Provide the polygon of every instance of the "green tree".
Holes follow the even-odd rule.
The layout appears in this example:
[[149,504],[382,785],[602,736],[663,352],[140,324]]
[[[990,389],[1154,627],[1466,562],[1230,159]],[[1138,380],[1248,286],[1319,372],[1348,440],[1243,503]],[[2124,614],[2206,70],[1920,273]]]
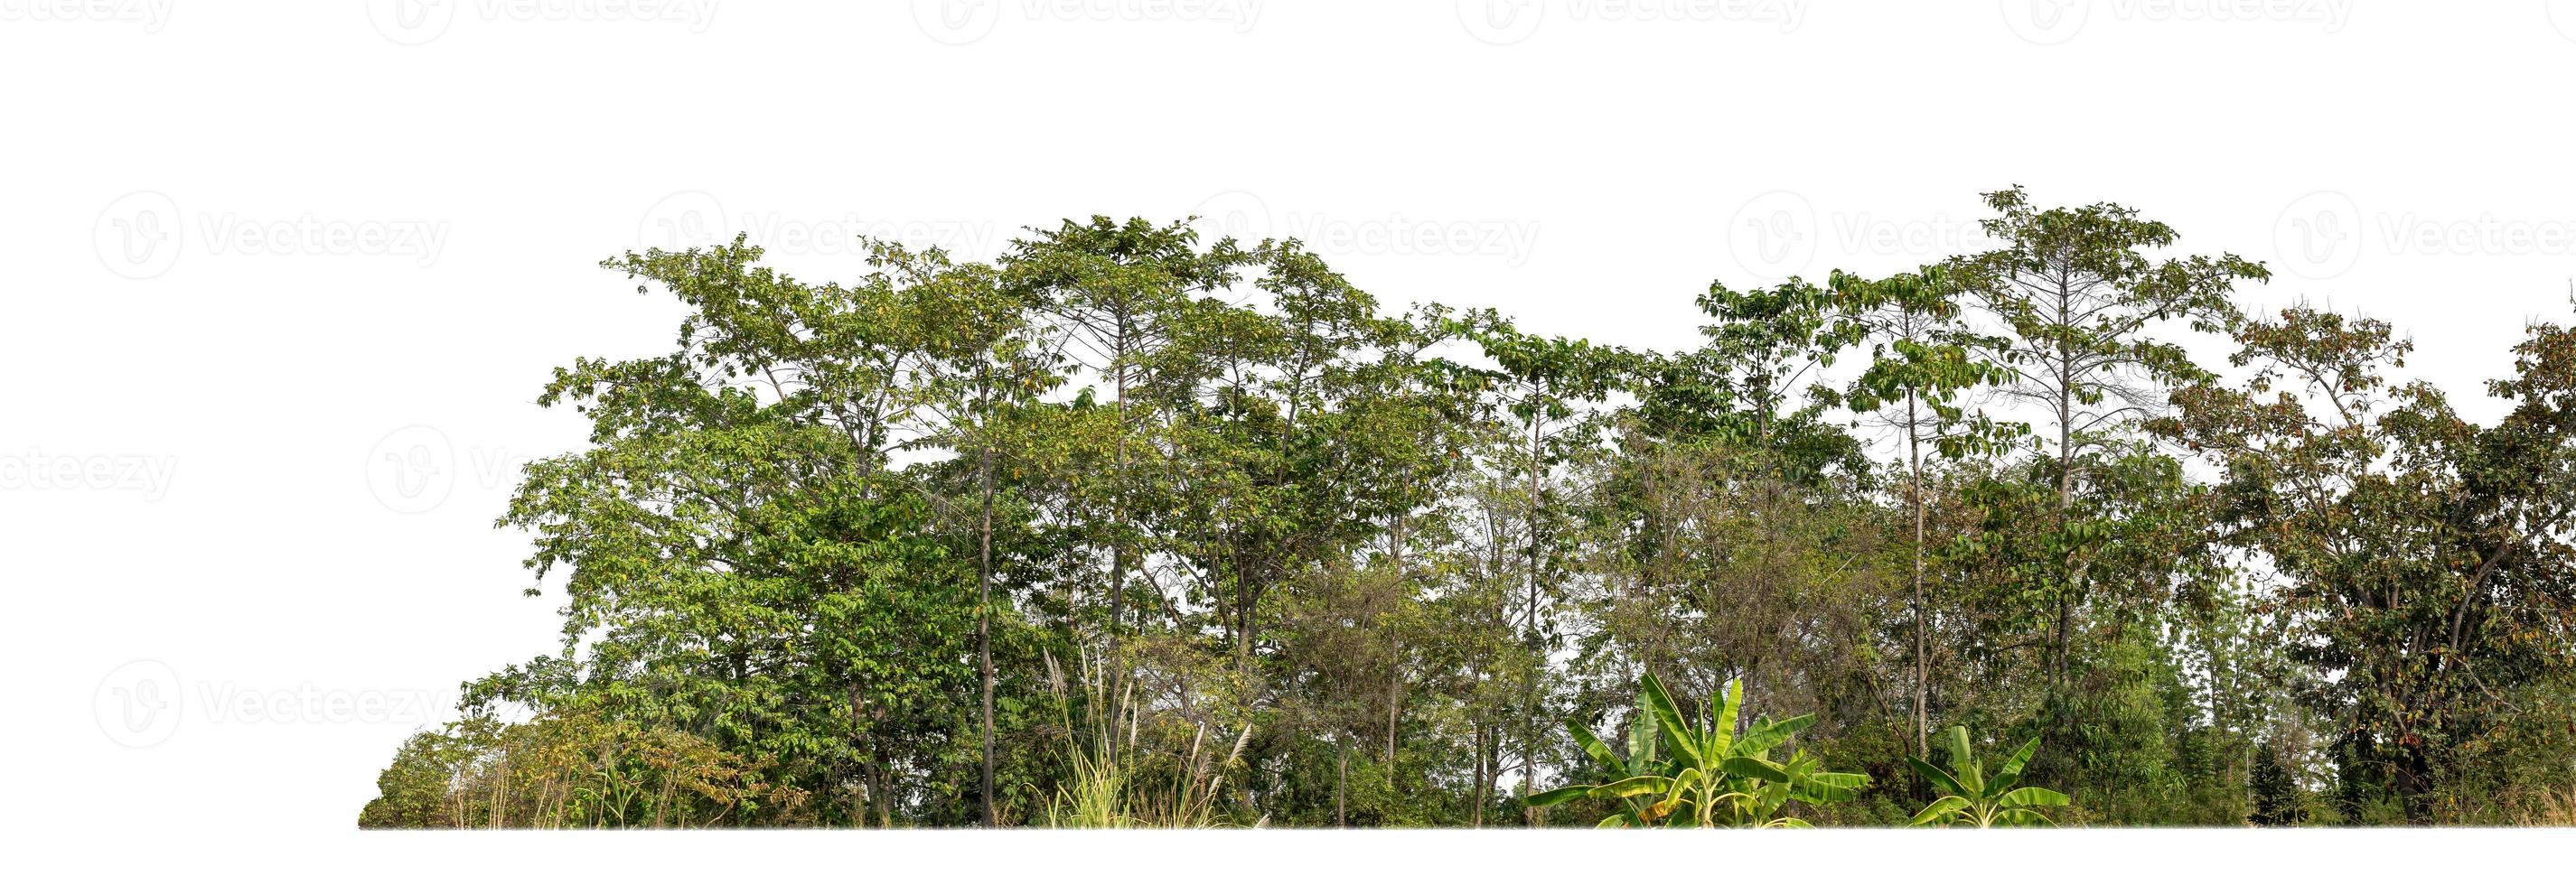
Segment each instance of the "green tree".
[[2263,266],[2231,255],[2153,259],[2147,253],[2171,247],[2177,235],[2168,225],[2141,218],[2132,208],[2106,203],[2076,208],[2038,209],[2018,187],[1985,195],[1996,216],[1981,225],[2000,247],[1953,263],[1957,284],[2008,332],[1995,355],[2015,373],[2003,393],[2039,410],[2056,490],[2051,561],[2058,565],[2045,584],[2055,612],[2049,635],[2051,673],[2062,684],[2069,673],[2073,612],[2091,580],[2091,553],[2103,532],[2078,520],[2075,507],[2088,456],[2155,413],[2166,385],[2206,378],[2183,346],[2151,337],[2164,325],[2182,321],[2199,331],[2217,331],[2236,313],[2229,296],[2238,281],[2269,279]]
[[[1598,431],[1586,406],[1605,398],[1636,363],[1634,355],[1619,349],[1523,333],[1489,312],[1454,321],[1457,333],[1479,345],[1485,356],[1499,367],[1489,376],[1503,410],[1522,426],[1521,446],[1505,458],[1526,471],[1526,485],[1521,496],[1524,567],[1520,633],[1526,648],[1521,677],[1523,733],[1520,777],[1524,805],[1535,784],[1541,714],[1539,692],[1552,637],[1542,620],[1543,586],[1552,586],[1558,559],[1549,548],[1546,527],[1549,522],[1547,478],[1551,468],[1596,445]],[[1534,806],[1525,809],[1526,824],[1536,827],[1541,817]]]
[[1910,567],[1914,661],[1912,712],[1918,754],[1928,754],[1930,661],[1928,634],[1931,614],[1926,583],[1928,503],[1924,488],[1924,443],[1931,442],[1938,455],[1996,454],[2017,428],[1995,422],[1981,413],[1971,416],[1959,402],[1966,392],[2004,382],[2009,373],[1981,355],[1997,346],[1996,339],[1975,333],[1964,323],[1952,272],[1940,266],[1871,281],[1836,273],[1830,283],[1845,320],[1871,347],[1872,361],[1843,396],[1854,413],[1881,414],[1901,440],[1905,457],[1906,501],[1911,526]]
[[2576,558],[2565,541],[2576,515],[2576,331],[2534,322],[2515,353],[2518,376],[2492,383],[2490,391],[2513,405],[2506,417],[2484,428],[2458,417],[2442,392],[2424,383],[2401,385],[2388,376],[2412,347],[2386,324],[2300,306],[2238,326],[2236,363],[2255,370],[2241,389],[2208,381],[2175,394],[2183,410],[2157,428],[2206,456],[2225,473],[2219,527],[2281,578],[2271,601],[2292,614],[2294,659],[2314,670],[2307,700],[2336,727],[2335,760],[2352,807],[2385,796],[2418,821],[2432,818],[2431,795],[2446,779],[2476,770],[2460,752],[2497,735],[2506,717],[2531,717],[2530,705],[2570,663],[2557,614],[2576,599]]

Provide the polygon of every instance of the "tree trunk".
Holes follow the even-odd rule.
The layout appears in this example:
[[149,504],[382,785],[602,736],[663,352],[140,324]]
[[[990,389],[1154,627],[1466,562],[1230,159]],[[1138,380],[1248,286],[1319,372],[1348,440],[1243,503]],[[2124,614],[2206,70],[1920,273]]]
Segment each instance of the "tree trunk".
[[993,509],[994,488],[989,379],[979,379],[979,398],[984,401],[983,427],[978,428],[981,439],[981,523],[979,545],[979,592],[977,638],[981,685],[982,751],[980,789],[983,827],[997,827],[994,799],[995,758],[994,699],[995,678],[990,641],[990,608],[991,604]]
[[1910,472],[1910,495],[1913,514],[1912,584],[1915,626],[1915,650],[1914,720],[1919,755],[1928,759],[1928,608],[1926,599],[1924,554],[1926,507],[1923,493],[1919,419],[1915,394],[1909,392],[1907,399],[1907,435]]
[[1346,801],[1348,751],[1345,737],[1337,734],[1335,743],[1337,751],[1337,775],[1335,799],[1337,828],[1347,828]]
[[[2060,345],[2058,414],[2059,428],[2057,493],[2058,499],[2054,520],[2056,534],[2063,542],[2072,498],[2072,425],[2075,377],[2070,354],[2065,345]],[[2055,656],[2053,681],[2061,687],[2069,676],[2071,603],[2076,576],[2074,566],[2075,554],[2070,544],[2060,565],[2060,580],[2057,589],[2057,608],[2052,638]],[[2061,293],[2060,316],[2067,313],[2065,296]]]
[[1526,825],[1535,829],[1540,823],[1539,809],[1526,803],[1533,790],[1539,712],[1537,700],[1539,679],[1544,670],[1543,651],[1536,628],[1539,603],[1540,559],[1539,516],[1542,481],[1541,450],[1541,413],[1533,408],[1530,426],[1530,483],[1526,527],[1529,540],[1526,609],[1524,627],[1527,642],[1533,655],[1523,687],[1524,720],[1520,791],[1523,800]]
[[[1122,669],[1119,659],[1125,597],[1124,584],[1127,565],[1126,527],[1128,514],[1125,505],[1128,439],[1126,412],[1127,387],[1126,348],[1128,324],[1123,315],[1119,322],[1119,345],[1114,357],[1116,446],[1111,494],[1112,510],[1112,561],[1106,649],[1107,658],[1102,669],[1106,697],[1117,698]],[[1117,743],[1117,729],[1110,728],[1105,739],[1106,749],[1114,754]]]
[[1406,536],[1404,514],[1398,513],[1390,537],[1395,578],[1395,595],[1390,604],[1388,617],[1389,675],[1387,706],[1387,731],[1385,745],[1386,784],[1390,798],[1394,797],[1396,780],[1395,767],[1401,705],[1403,695],[1401,637],[1394,620],[1401,614],[1401,605],[1410,596],[1404,560]]

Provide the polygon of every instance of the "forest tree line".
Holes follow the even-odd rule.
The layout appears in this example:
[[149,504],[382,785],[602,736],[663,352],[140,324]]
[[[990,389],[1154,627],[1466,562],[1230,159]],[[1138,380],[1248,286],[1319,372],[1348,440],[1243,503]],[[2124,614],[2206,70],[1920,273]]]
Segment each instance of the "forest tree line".
[[1795,749],[1869,784],[1850,800],[1799,808],[1815,824],[1902,825],[1937,792],[1909,763],[1961,725],[1991,754],[2040,741],[2023,777],[2069,796],[2059,824],[2576,823],[2576,330],[2534,319],[2512,340],[2513,373],[2488,385],[2504,417],[2473,424],[2445,391],[2405,377],[2409,341],[2383,321],[2306,306],[2252,313],[2235,290],[2268,278],[2259,262],[2181,253],[2174,230],[2117,204],[2042,209],[2017,188],[1985,195],[1992,249],[1892,275],[1707,288],[1702,344],[1666,354],[1548,336],[1485,310],[1386,307],[1293,241],[1204,241],[1186,225],[1098,217],[1031,231],[990,263],[873,241],[868,274],[852,283],[807,283],[776,272],[746,243],[625,255],[603,264],[687,304],[674,351],[642,359],[583,358],[555,371],[539,402],[576,408],[592,425],[588,448],[530,464],[500,524],[533,536],[534,595],[562,600],[562,649],[468,683],[458,720],[403,744],[359,823],[390,827],[1158,825],[1203,826],[1592,826],[1616,801],[1528,802],[1533,793],[1622,775],[1568,735],[1642,728],[1641,681],[1707,720],[1727,683],[1741,684],[1740,722],[1811,713]]

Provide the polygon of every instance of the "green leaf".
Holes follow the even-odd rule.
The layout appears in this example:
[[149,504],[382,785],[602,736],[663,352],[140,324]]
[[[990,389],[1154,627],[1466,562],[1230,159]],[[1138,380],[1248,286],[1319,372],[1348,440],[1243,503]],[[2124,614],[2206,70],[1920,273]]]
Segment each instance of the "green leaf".
[[1908,757],[1908,764],[1921,776],[1945,793],[1955,797],[1964,797],[1972,794],[1947,772],[1920,758]]
[[1699,768],[1701,764],[1698,748],[1688,725],[1662,684],[1651,674],[1646,674],[1641,681],[1641,687],[1649,704],[1649,711],[1666,738],[1674,744],[1675,758],[1686,768]]
[[2013,773],[1999,774],[1988,779],[1983,788],[1983,792],[1988,795],[2000,795],[2009,790],[2019,781],[2021,776],[2017,771]]
[[2018,775],[2033,756],[2039,743],[2039,737],[2033,737],[2023,744],[1998,770],[1998,775]]
[[1568,718],[1566,725],[1580,748],[1591,758],[1606,769],[1613,772],[1621,771],[1626,767],[1612,752],[1589,728],[1579,721]]
[[2069,798],[2062,793],[2038,787],[2023,787],[2004,794],[1998,801],[1998,806],[2008,808],[2030,806],[2063,806],[2069,804]]
[[1848,801],[1856,796],[1859,791],[1867,786],[1869,779],[1864,773],[1818,772],[1799,777],[1799,789],[1797,797],[1803,801],[1819,803]]
[[1737,718],[1740,711],[1742,688],[1741,680],[1729,680],[1723,690],[1723,702],[1710,728],[1708,749],[1703,755],[1713,757],[1724,757],[1729,755]]
[[1996,823],[2007,826],[2053,826],[2053,822],[2043,814],[2031,808],[2014,808],[2003,810],[1996,815]]
[[1792,781],[1789,772],[1776,764],[1750,756],[1728,756],[1721,764],[1720,769],[1730,775],[1784,784]]
[[1586,794],[1596,798],[1616,798],[1651,793],[1661,793],[1670,789],[1673,779],[1659,776],[1644,775],[1624,779],[1616,782],[1586,788]]
[[1531,795],[1527,800],[1528,805],[1534,807],[1544,807],[1556,805],[1588,794],[1595,788],[1591,785],[1578,785],[1549,790]]
[[1943,796],[1924,807],[1910,822],[1910,826],[1925,826],[1940,823],[1946,824],[1969,805],[1968,800],[1959,795]]
[[1778,745],[1797,731],[1804,729],[1815,721],[1814,714],[1805,714],[1784,720],[1764,723],[1748,731],[1736,744],[1735,752],[1746,755],[1758,755]]

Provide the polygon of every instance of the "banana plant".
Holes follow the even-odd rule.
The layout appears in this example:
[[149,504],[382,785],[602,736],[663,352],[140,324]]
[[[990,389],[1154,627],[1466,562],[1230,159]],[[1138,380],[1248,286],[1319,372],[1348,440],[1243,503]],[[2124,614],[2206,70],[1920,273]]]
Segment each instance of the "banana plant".
[[2053,823],[2038,807],[2068,805],[2066,795],[2036,786],[2018,786],[2023,768],[2035,753],[2039,738],[2028,740],[2000,766],[1992,778],[1986,778],[1972,754],[1969,736],[1965,726],[1952,726],[1945,735],[1952,769],[1946,771],[1919,757],[1907,758],[1913,769],[1946,794],[1923,808],[1912,820],[1913,826],[2048,826]]
[[[1659,680],[1649,674],[1641,680],[1640,711],[1629,738],[1629,756],[1623,760],[1578,720],[1567,723],[1579,746],[1606,769],[1625,775],[1605,784],[1569,786],[1532,795],[1530,805],[1545,807],[1584,797],[1622,800],[1626,808],[1598,822],[1601,827],[1673,826],[1807,827],[1807,821],[1780,813],[1791,800],[1819,804],[1848,800],[1867,784],[1866,774],[1820,771],[1821,763],[1799,750],[1780,763],[1769,759],[1770,751],[1815,720],[1811,714],[1775,721],[1765,717],[1739,732],[1735,725],[1741,702],[1741,682],[1729,681],[1721,698],[1712,698],[1706,709],[1710,717],[1699,721],[1684,716]],[[1657,736],[1671,745],[1670,757],[1658,757]]]

